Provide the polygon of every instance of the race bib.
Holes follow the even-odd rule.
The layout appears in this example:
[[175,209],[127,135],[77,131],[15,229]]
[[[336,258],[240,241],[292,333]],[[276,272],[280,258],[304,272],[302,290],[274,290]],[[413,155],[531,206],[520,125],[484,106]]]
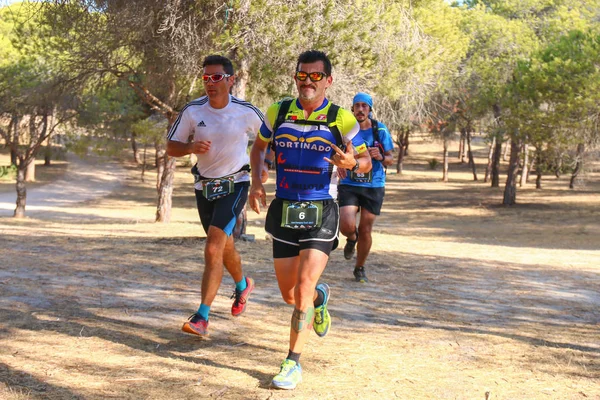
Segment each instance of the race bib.
[[226,196],[234,192],[234,180],[233,176],[230,176],[222,178],[202,180],[202,186],[203,190],[202,191],[204,196],[207,200],[212,201]]
[[370,183],[372,180],[372,170],[367,173],[356,173],[352,171],[350,173],[350,179],[358,183]]
[[321,226],[322,219],[323,203],[319,201],[315,202],[303,202],[283,201],[283,210],[281,226],[287,228],[309,230]]

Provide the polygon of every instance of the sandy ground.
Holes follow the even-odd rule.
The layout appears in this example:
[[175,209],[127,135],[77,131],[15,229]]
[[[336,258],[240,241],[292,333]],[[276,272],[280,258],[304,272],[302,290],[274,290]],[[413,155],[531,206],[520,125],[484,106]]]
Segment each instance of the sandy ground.
[[[38,216],[58,208],[67,208],[78,203],[107,196],[116,191],[127,176],[126,170],[113,162],[96,163],[92,164],[85,162],[75,155],[68,155],[68,174],[48,184],[29,190],[27,194],[26,216]],[[14,212],[16,199],[16,193],[14,189],[5,193],[0,192],[0,216],[12,216]],[[36,168],[43,168],[41,165]]]
[[249,214],[248,233],[256,236],[256,242],[237,242],[247,272],[258,283],[245,315],[235,319],[229,314],[233,281],[226,275],[212,310],[210,338],[203,340],[183,334],[179,327],[198,305],[204,235],[199,223],[186,167],[177,172],[171,224],[154,224],[155,194],[152,175],[143,184],[136,169],[105,162],[89,165],[73,159],[61,180],[29,193],[28,219],[14,220],[9,194],[0,195],[0,228],[2,247],[0,258],[0,393],[1,399],[161,399],[184,398],[270,399],[600,399],[600,175],[593,170],[576,192],[567,190],[566,178],[545,180],[545,190],[537,191],[529,185],[519,190],[517,207],[500,207],[502,191],[473,180],[465,165],[452,164],[449,184],[440,183],[441,172],[427,170],[426,161],[432,155],[429,143],[416,144],[401,176],[389,173],[384,209],[376,224],[372,253],[366,270],[371,282],[363,285],[352,281],[352,263],[344,260],[341,249],[334,251],[322,279],[332,286],[332,332],[322,339],[313,334],[302,356],[304,382],[294,392],[276,391],[268,386],[287,350],[291,308],[282,302],[272,270],[270,246],[263,229],[264,215]]

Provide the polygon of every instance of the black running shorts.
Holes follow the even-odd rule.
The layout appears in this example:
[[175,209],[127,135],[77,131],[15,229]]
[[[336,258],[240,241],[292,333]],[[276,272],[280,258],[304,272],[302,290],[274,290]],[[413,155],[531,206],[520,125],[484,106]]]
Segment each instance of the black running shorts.
[[273,237],[273,258],[283,258],[294,257],[299,255],[300,250],[312,248],[317,249],[328,255],[337,247],[338,243],[339,217],[339,208],[337,203],[333,200],[323,200],[323,213],[321,225],[322,226],[308,230],[294,229],[281,227],[281,223],[283,212],[283,199],[275,198],[270,204],[266,219],[265,230]]
[[235,183],[234,192],[224,197],[209,202],[204,196],[201,190],[195,190],[197,206],[202,226],[207,234],[211,225],[221,229],[230,237],[235,227],[238,216],[245,206],[248,195],[249,181]]
[[349,206],[355,206],[366,209],[366,210],[375,215],[380,215],[382,205],[385,193],[385,187],[379,187],[373,188],[345,185],[338,185],[338,198],[340,207]]

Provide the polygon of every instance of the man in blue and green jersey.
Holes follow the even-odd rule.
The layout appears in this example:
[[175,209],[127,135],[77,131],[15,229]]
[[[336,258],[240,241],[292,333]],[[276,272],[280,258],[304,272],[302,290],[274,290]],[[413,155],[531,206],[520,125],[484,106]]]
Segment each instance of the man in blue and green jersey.
[[363,139],[358,135],[359,125],[351,112],[329,102],[324,93],[333,82],[331,62],[324,52],[312,50],[303,53],[298,57],[294,79],[299,95],[296,99],[281,101],[270,106],[251,151],[252,182],[248,201],[253,210],[260,214],[260,206],[266,206],[266,194],[260,177],[265,151],[272,141],[275,153],[276,187],[275,198],[269,206],[265,227],[273,240],[274,268],[284,302],[294,305],[291,321],[289,351],[272,383],[275,388],[294,389],[303,378],[299,358],[312,328],[321,338],[329,332],[331,321],[327,308],[331,292],[327,283],[318,283],[327,263],[330,253],[338,245],[339,211],[337,200],[337,169],[347,169],[366,174],[371,168],[371,160]]

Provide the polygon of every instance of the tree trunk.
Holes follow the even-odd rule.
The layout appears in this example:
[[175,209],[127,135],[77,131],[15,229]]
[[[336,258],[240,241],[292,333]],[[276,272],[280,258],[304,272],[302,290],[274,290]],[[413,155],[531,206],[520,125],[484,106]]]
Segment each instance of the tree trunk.
[[133,155],[133,160],[137,165],[141,164],[140,156],[138,147],[136,139],[136,134],[132,132],[131,137],[131,144]]
[[25,218],[26,196],[27,198],[25,178],[26,166],[24,164],[24,160],[20,159],[18,165],[17,169],[16,190],[17,193],[16,206],[14,213],[14,218]]
[[478,181],[477,173],[471,146],[471,131],[470,127],[467,127],[466,131],[467,151],[469,163],[472,166],[473,176],[474,181]]
[[560,179],[562,167],[562,156],[557,156],[555,159],[555,177]]
[[[249,75],[249,68],[250,62],[248,53],[244,53],[244,48],[236,47],[229,53],[230,59],[238,62],[238,68],[236,72],[236,78],[232,90],[233,95],[241,99],[246,99],[246,91]],[[241,0],[238,4],[236,14],[243,17],[248,15],[251,4],[251,0]]]
[[144,182],[145,182],[145,176],[147,157],[147,147],[148,147],[147,143],[144,143],[143,156],[142,160],[142,164],[141,181]]
[[460,131],[459,149],[458,151],[457,158],[461,161],[459,162],[464,163],[464,159],[465,141],[465,130],[463,127]]
[[500,138],[498,138],[495,147],[493,157],[491,173],[491,187],[499,187],[499,167],[502,148],[502,142]]
[[53,152],[52,143],[52,137],[49,137],[46,142],[46,146],[44,150],[44,166],[50,166],[51,164]]
[[[11,119],[12,132],[12,136],[11,136],[11,132],[9,132],[8,136],[13,138],[12,139],[12,143],[19,143],[19,122],[20,118],[16,115],[14,115]],[[11,165],[17,165],[18,163],[18,158],[17,153],[11,146],[10,155]]]
[[164,152],[163,161],[160,163],[163,165],[162,170],[162,175],[158,192],[158,202],[155,222],[169,223],[171,218],[172,198],[174,175],[176,160],[174,157],[170,157]]
[[528,144],[524,144],[526,145],[523,145],[523,163],[519,185],[520,187],[524,186],[527,182],[528,172],[529,163],[529,159],[528,155],[529,149]]
[[403,173],[403,166],[404,152],[404,148],[403,146],[398,148],[398,158],[396,164],[397,174],[399,174],[399,175]]
[[402,174],[403,170],[403,163],[404,157],[408,154],[407,150],[410,131],[410,127],[401,127],[398,131],[396,135],[396,143],[398,146],[398,157],[396,165],[397,170],[397,174]]
[[35,182],[35,164],[36,158],[34,157],[30,157],[29,160],[26,165],[25,170],[25,182]]
[[528,167],[527,169],[527,173],[525,182],[528,182],[530,173],[533,169],[535,162],[536,157],[534,157],[532,156]]
[[161,189],[161,183],[163,176],[165,167],[165,163],[167,159],[166,149],[164,143],[163,145],[158,139],[155,143],[155,166],[157,171],[156,184],[157,191],[160,193]]
[[485,172],[484,182],[487,183],[489,180],[492,168],[493,158],[494,151],[496,142],[496,137],[494,136],[491,143],[490,144],[488,155],[488,160]]
[[243,57],[239,62],[239,67],[236,73],[236,79],[232,88],[232,92],[234,96],[241,99],[245,99],[249,73],[249,62],[247,57]]
[[571,177],[569,187],[570,189],[574,189],[578,176],[583,166],[583,155],[585,148],[585,147],[583,143],[579,143],[577,146],[576,161],[576,165]]
[[536,189],[542,189],[542,184],[541,186],[543,170],[542,172],[543,165],[542,162],[542,147],[539,143],[536,147],[536,173],[537,177],[536,178]]
[[503,161],[507,161],[508,155],[508,151],[511,146],[512,148],[512,143],[509,141],[507,141],[505,146],[502,158]]
[[445,137],[444,139],[443,146],[443,182],[448,182],[448,141]]
[[511,150],[506,183],[504,192],[503,205],[512,205],[516,204],[517,178],[518,171],[521,146],[517,142],[516,140],[510,140],[510,146]]
[[501,109],[498,104],[493,104],[492,108],[498,131],[494,134],[496,141],[493,156],[491,172],[491,187],[499,187],[499,174],[500,158],[502,146],[502,142],[504,137],[504,131],[502,130]]

